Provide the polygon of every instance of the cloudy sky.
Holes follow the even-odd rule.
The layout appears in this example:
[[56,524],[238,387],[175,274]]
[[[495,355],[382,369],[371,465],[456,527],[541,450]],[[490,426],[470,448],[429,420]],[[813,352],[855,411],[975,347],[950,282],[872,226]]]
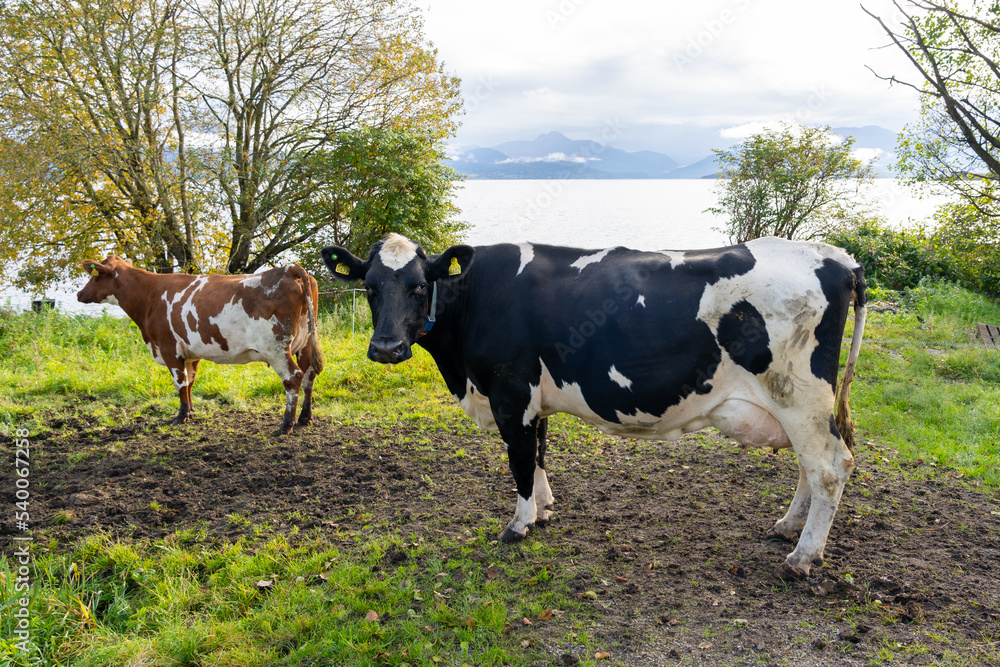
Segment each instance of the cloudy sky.
[[[462,78],[466,112],[456,143],[487,146],[512,139],[531,139],[543,132],[560,131],[574,139],[602,140],[625,150],[651,149],[668,153],[683,163],[704,157],[710,148],[730,144],[755,127],[780,120],[837,127],[881,126],[896,132],[916,117],[917,103],[913,92],[880,80],[868,69],[909,77],[912,70],[896,47],[882,48],[889,41],[856,0],[532,0],[481,2],[466,0],[423,0],[427,36],[435,45],[448,70]],[[895,11],[889,0],[864,0],[865,7],[889,20]]]

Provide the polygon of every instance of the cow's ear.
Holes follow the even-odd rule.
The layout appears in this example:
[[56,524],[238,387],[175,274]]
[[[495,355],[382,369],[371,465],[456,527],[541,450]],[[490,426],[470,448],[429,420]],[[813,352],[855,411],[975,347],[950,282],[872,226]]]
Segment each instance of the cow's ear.
[[102,275],[109,275],[112,273],[112,269],[95,260],[86,259],[81,262],[81,266],[85,272],[95,277]]
[[337,246],[330,246],[322,249],[321,254],[323,261],[335,278],[346,281],[361,280],[365,274],[365,262],[345,249]]
[[464,245],[455,245],[440,255],[431,256],[427,273],[427,278],[432,281],[452,277],[459,277],[465,273],[472,261],[475,250],[472,246]]

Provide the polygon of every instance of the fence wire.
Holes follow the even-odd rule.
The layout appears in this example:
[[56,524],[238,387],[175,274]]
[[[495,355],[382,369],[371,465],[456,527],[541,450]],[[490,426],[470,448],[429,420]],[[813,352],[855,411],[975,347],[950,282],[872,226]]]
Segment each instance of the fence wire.
[[[915,341],[903,339],[874,339],[864,338],[861,343],[866,344],[905,346],[912,346],[924,348],[924,349],[945,347],[954,348],[974,348],[987,350],[1000,351],[1000,348],[980,342],[958,343],[923,341]],[[852,342],[850,338],[844,337],[843,342],[848,343]]]

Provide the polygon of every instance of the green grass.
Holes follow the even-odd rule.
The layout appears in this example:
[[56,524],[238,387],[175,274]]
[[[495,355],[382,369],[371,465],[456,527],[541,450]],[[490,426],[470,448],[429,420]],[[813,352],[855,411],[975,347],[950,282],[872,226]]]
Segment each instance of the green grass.
[[[85,406],[88,412],[109,424],[127,421],[151,406],[176,412],[180,402],[168,371],[153,361],[136,326],[127,319],[75,317],[54,313],[16,315],[0,312],[0,430],[38,426],[49,412]],[[366,313],[361,311],[356,334],[352,338],[350,319],[342,315],[322,315],[319,324],[326,366],[313,391],[317,413],[344,421],[359,419],[430,419],[432,424],[459,410],[446,392],[432,359],[421,348],[414,348],[414,359],[397,366],[370,363],[364,355],[371,327]],[[279,378],[266,364],[224,365],[202,362],[192,394],[196,411],[233,408],[272,411],[278,422],[283,408],[283,391]],[[93,397],[98,400],[83,404],[80,396]]]
[[852,411],[862,436],[897,449],[906,458],[923,460],[952,468],[994,486],[1000,485],[1000,351],[971,344],[970,333],[977,322],[1000,324],[1000,307],[986,298],[948,284],[924,283],[904,296],[905,312],[872,314],[864,336],[872,341],[863,347],[856,380],[852,390]]
[[[568,595],[562,582],[551,582],[538,595],[522,596],[503,579],[526,580],[535,575],[528,560],[506,558],[503,578],[490,576],[487,566],[469,556],[504,559],[504,549],[489,543],[486,533],[466,541],[444,540],[432,544],[388,538],[364,539],[345,533],[345,541],[357,541],[357,546],[343,551],[326,543],[276,537],[252,547],[239,542],[211,550],[204,547],[205,536],[189,530],[154,543],[122,544],[96,534],[68,553],[44,552],[36,561],[30,608],[36,645],[33,655],[17,653],[14,638],[0,642],[0,660],[23,665],[36,658],[41,664],[108,665],[229,665],[242,667],[304,664],[351,665],[495,664],[504,664],[525,650],[506,634],[508,626],[524,617],[534,618],[558,600],[565,610]],[[14,564],[0,555],[0,591],[6,600],[16,600]],[[389,568],[380,567],[389,549],[405,555],[405,563]]]

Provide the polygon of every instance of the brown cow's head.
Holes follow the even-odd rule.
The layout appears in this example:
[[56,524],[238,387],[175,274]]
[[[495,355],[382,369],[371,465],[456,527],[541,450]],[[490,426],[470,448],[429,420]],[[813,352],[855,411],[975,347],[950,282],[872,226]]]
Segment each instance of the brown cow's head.
[[451,281],[463,276],[472,260],[474,249],[466,245],[455,245],[440,255],[428,256],[418,244],[398,234],[391,234],[372,248],[367,261],[359,259],[344,248],[333,246],[324,248],[321,253],[325,263],[334,276],[345,281],[362,280],[366,290],[374,327],[368,353],[369,359],[382,363],[399,363],[411,357],[411,347],[419,338],[425,327],[431,306],[434,284],[439,281]]
[[117,272],[122,268],[131,267],[131,262],[120,258],[114,255],[110,255],[102,262],[88,259],[82,261],[81,265],[84,271],[91,275],[91,279],[77,294],[78,301],[82,303],[104,303],[119,305],[116,293],[118,287]]

